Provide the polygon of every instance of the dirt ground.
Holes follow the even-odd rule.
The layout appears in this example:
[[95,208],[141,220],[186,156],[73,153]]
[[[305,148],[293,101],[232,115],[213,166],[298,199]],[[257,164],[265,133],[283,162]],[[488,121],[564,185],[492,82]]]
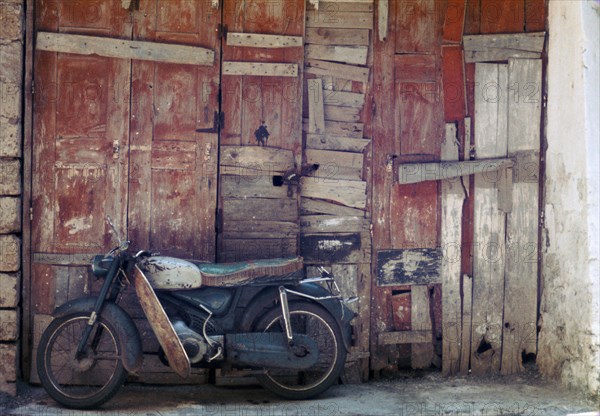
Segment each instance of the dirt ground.
[[542,380],[533,368],[523,375],[506,377],[460,377],[444,379],[438,372],[409,372],[390,378],[357,385],[336,385],[318,398],[310,401],[285,401],[257,386],[245,387],[216,387],[211,385],[191,386],[155,386],[127,384],[114,399],[97,411],[80,411],[61,408],[47,396],[43,388],[20,384],[20,394],[16,399],[0,395],[0,415],[55,416],[104,415],[131,416],[135,415],[154,416],[180,415],[223,416],[300,416],[359,415],[363,416],[396,415],[440,416],[445,415],[491,416],[502,415],[552,416],[565,415],[600,415],[598,398],[592,398],[571,392],[556,384]]

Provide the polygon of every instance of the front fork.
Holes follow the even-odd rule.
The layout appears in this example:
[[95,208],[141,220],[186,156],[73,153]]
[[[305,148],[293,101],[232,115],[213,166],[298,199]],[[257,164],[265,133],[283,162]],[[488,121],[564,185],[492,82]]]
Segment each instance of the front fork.
[[282,316],[283,316],[286,335],[288,341],[288,345],[293,346],[293,336],[292,332],[290,316],[288,300],[286,288],[283,286],[279,286],[279,290],[280,300],[282,311]]

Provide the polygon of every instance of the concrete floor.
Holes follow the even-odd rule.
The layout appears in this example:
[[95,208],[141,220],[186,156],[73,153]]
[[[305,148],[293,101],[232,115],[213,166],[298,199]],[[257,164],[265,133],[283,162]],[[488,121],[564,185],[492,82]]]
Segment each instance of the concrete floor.
[[437,373],[414,374],[408,373],[404,376],[357,385],[337,385],[313,401],[285,401],[258,387],[217,387],[209,385],[193,386],[164,386],[126,385],[115,398],[97,411],[80,411],[60,408],[41,388],[22,384],[20,397],[13,399],[0,396],[0,415],[54,416],[107,415],[131,416],[136,415],[153,416],[182,415],[221,416],[266,416],[401,415],[437,416],[446,415],[490,416],[501,415],[556,416],[561,415],[600,415],[598,403],[569,391],[553,383],[546,382],[531,374],[522,376],[483,378],[456,378],[444,379]]

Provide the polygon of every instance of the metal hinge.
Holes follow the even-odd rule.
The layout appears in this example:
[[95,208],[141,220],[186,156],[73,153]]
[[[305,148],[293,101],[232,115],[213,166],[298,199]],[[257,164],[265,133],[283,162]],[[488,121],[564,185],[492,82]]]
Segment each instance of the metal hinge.
[[226,39],[228,31],[228,26],[223,24],[218,24],[216,31],[219,38],[220,39]]

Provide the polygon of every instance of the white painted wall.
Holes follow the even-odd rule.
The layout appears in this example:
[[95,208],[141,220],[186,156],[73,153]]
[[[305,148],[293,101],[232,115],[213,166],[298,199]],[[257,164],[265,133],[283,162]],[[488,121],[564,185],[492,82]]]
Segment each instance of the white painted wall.
[[558,378],[567,385],[596,394],[600,393],[600,326],[599,229],[600,133],[599,125],[600,109],[600,78],[599,63],[600,35],[600,3],[594,0],[573,1],[549,0],[548,86],[547,137],[545,196],[546,223],[542,243],[543,264],[542,271],[543,287],[541,309],[541,328],[537,361],[542,372],[549,377]]

